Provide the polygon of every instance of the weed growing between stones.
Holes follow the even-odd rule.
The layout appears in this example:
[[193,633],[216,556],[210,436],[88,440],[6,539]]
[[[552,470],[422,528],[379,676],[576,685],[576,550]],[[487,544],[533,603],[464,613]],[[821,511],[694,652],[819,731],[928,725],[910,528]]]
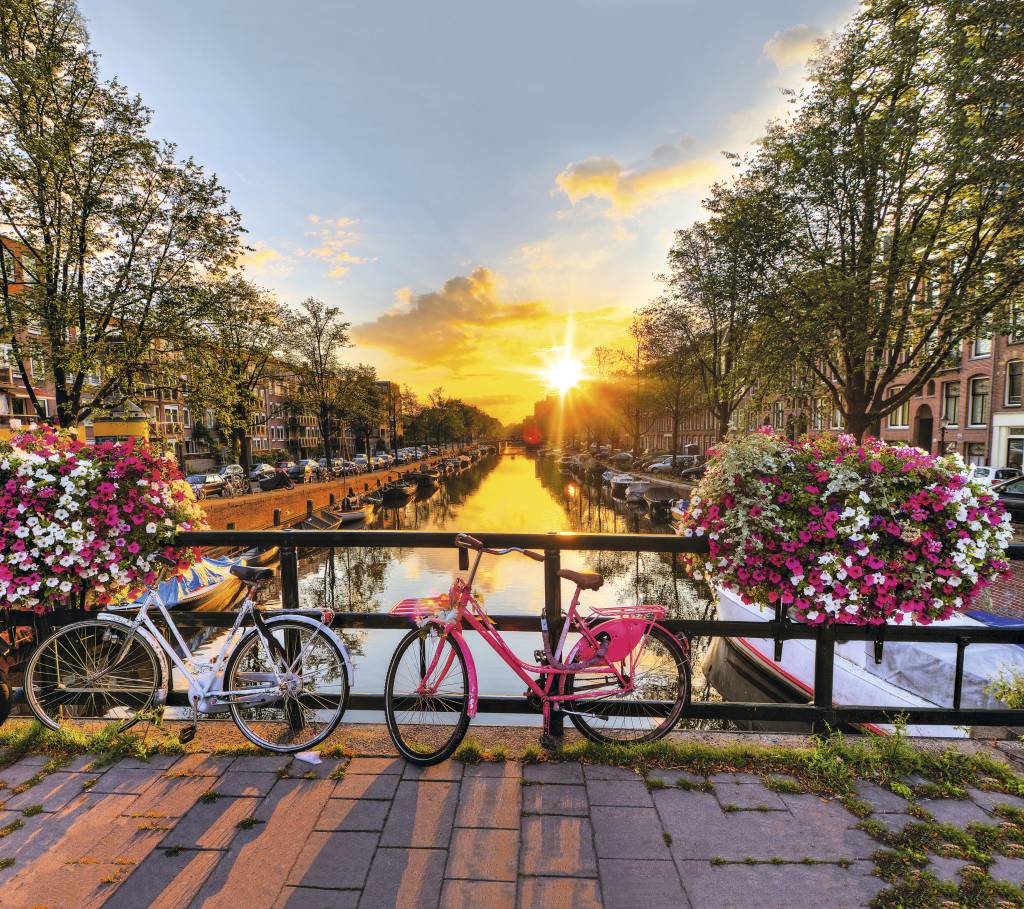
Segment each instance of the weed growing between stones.
[[455,751],[453,758],[466,764],[479,764],[484,758],[484,750],[480,743],[474,739],[470,738],[466,738]]
[[210,790],[199,796],[199,801],[203,803],[213,803],[221,796],[217,790]]

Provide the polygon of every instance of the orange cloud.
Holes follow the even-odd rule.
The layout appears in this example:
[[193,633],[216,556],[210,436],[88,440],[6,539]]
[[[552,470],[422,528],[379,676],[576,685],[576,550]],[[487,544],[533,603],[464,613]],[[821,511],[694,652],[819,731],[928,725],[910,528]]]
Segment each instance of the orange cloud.
[[315,228],[306,232],[306,236],[313,239],[315,244],[308,248],[298,248],[294,255],[319,259],[329,266],[327,277],[339,278],[347,274],[352,265],[364,264],[370,260],[352,254],[348,249],[359,242],[360,236],[354,229],[358,221],[348,218],[325,219],[313,213],[307,219]]
[[764,56],[775,64],[776,68],[780,71],[803,65],[817,50],[824,36],[821,32],[805,24],[798,24],[788,29],[776,32],[763,46]]
[[238,264],[251,274],[260,275],[284,275],[291,271],[294,263],[291,257],[257,240],[238,257]]

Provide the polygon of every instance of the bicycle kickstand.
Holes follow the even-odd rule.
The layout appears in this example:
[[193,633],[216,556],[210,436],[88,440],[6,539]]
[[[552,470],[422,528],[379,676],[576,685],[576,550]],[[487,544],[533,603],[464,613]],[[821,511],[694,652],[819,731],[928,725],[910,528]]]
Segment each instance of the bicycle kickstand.
[[185,726],[179,731],[178,738],[180,744],[186,744],[192,741],[196,737],[198,722],[198,699],[194,696],[189,698],[192,705],[193,715],[191,724]]
[[540,742],[542,748],[549,751],[557,750],[561,746],[562,742],[561,738],[552,735],[550,731],[550,715],[551,707],[549,702],[543,703],[543,727]]

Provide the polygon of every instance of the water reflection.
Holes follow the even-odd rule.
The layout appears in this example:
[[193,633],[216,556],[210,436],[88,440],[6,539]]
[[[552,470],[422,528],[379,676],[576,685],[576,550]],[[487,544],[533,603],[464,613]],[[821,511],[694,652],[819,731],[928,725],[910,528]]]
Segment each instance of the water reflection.
[[[668,533],[669,526],[653,524],[645,514],[614,502],[606,490],[581,484],[559,473],[554,463],[520,455],[491,456],[459,475],[443,479],[439,487],[404,504],[380,509],[369,526],[373,529],[530,532]],[[300,566],[300,598],[302,607],[358,612],[384,612],[401,598],[446,592],[458,565],[454,550],[341,548],[309,553]],[[680,569],[677,559],[668,553],[562,552],[563,567],[599,571],[607,580],[602,590],[585,594],[584,604],[601,605],[655,603],[667,606],[671,618],[712,618],[715,612],[705,592],[699,591]],[[484,558],[476,583],[482,602],[494,613],[539,614],[543,608],[543,574],[537,564],[514,555]],[[345,634],[356,665],[358,691],[383,691],[385,670],[401,633],[377,630],[356,630]],[[522,694],[522,682],[486,647],[471,639],[483,694]],[[713,696],[699,669],[707,640],[693,641],[694,698]],[[514,634],[508,638],[515,651],[528,657],[538,644],[534,635]],[[568,602],[574,586],[564,581],[563,602]]]

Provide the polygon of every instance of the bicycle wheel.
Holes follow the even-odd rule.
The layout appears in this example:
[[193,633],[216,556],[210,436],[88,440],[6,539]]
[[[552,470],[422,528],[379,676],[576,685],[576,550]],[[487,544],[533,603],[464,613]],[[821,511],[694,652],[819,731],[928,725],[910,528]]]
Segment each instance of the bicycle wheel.
[[[423,766],[438,763],[451,755],[459,745],[469,725],[468,704],[468,676],[465,660],[461,650],[449,637],[433,628],[418,628],[409,632],[400,642],[391,660],[386,677],[385,714],[388,730],[399,753],[412,763]],[[422,693],[424,680],[429,686],[431,693]]]
[[[99,722],[116,723],[122,731],[137,722],[142,714],[151,709],[162,678],[160,662],[153,648],[145,638],[117,624],[88,620],[60,628],[44,640],[31,655],[24,675],[24,688],[29,707],[39,721],[55,731],[62,725],[87,725]],[[127,642],[122,659],[116,660]]]
[[[272,666],[261,634],[255,629],[250,630],[233,650],[225,668],[224,691],[243,692],[247,689],[263,689],[263,693],[252,692],[253,702],[230,701],[231,714],[240,731],[254,744],[276,753],[288,753],[309,749],[325,739],[337,726],[346,709],[349,695],[349,682],[344,656],[332,637],[324,633],[322,627],[286,619],[266,621],[268,632],[284,652],[285,657],[275,656]],[[289,673],[282,685],[278,685],[274,671],[275,665],[279,673]],[[285,661],[295,662],[301,653],[301,665],[286,666]]]
[[[676,637],[656,625],[651,629],[634,669],[632,690],[625,693],[614,675],[583,671],[565,676],[562,688],[563,694],[584,693],[592,696],[564,705],[573,725],[588,739],[598,743],[649,742],[661,738],[671,730],[690,701],[691,689],[691,671],[687,652]],[[590,629],[596,635],[600,635],[602,623]],[[625,674],[629,667],[622,663],[619,670]]]

